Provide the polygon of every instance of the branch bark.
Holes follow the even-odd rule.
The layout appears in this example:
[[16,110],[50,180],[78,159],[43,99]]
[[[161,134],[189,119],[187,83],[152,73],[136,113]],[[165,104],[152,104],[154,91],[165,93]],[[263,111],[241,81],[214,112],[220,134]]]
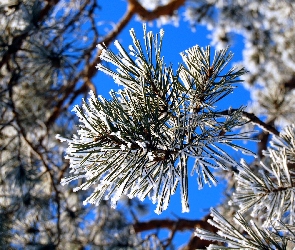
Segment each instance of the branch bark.
[[[146,231],[161,229],[166,229],[170,230],[173,234],[177,231],[184,231],[189,230],[193,231],[197,228],[201,228],[213,232],[217,233],[217,228],[214,227],[207,222],[208,218],[212,218],[209,214],[202,219],[198,220],[179,219],[177,220],[164,219],[156,220],[156,219],[144,222],[136,222],[133,226],[135,232],[140,233]],[[204,248],[213,242],[203,240],[193,235],[186,246],[181,249],[184,250],[192,250],[198,248]]]
[[277,129],[270,124],[272,123],[266,123],[262,121],[256,116],[252,113],[250,113],[243,111],[242,113],[243,117],[249,119],[249,121],[250,121],[256,125],[257,125],[264,130],[264,131],[272,134],[278,136],[280,135],[279,131],[275,130]]
[[136,233],[138,233],[155,229],[161,228],[165,228],[171,230],[173,230],[174,226],[177,225],[177,231],[193,230],[197,227],[201,227],[204,228],[207,224],[208,223],[202,220],[190,220],[184,219],[174,220],[166,219],[162,220],[158,220],[154,219],[149,221],[143,222],[136,222],[133,226]]
[[176,10],[178,10],[185,2],[185,0],[172,0],[165,5],[159,6],[153,10],[151,11],[146,10],[137,0],[129,0],[129,4],[140,17],[143,21],[151,21],[162,16],[172,16]]

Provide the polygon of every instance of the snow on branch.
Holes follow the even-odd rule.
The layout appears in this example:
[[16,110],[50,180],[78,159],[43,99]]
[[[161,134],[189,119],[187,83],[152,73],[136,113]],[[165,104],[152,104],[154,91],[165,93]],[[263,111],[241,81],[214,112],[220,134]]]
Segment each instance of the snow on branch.
[[[237,186],[229,205],[238,205],[240,209],[234,217],[233,223],[226,220],[220,213],[211,208],[211,215],[214,219],[207,221],[219,230],[217,234],[201,229],[196,229],[196,235],[202,239],[217,241],[226,243],[228,247],[219,248],[221,246],[211,245],[207,249],[243,249],[246,247],[248,249],[293,249],[295,242],[295,234],[294,228],[295,218],[294,214],[295,194],[294,178],[295,174],[293,165],[295,161],[295,125],[287,126],[278,136],[274,137],[270,143],[270,147],[264,152],[265,157],[255,169],[251,168],[243,159],[237,170],[235,177]],[[247,222],[246,218],[249,218],[249,214],[253,221]],[[253,223],[259,217],[259,223]]]
[[[83,179],[82,183],[75,191],[88,189],[94,187],[93,193],[86,199],[85,203],[99,204],[102,199],[110,199],[114,208],[123,194],[130,198],[137,197],[142,200],[149,196],[153,203],[157,203],[156,213],[160,213],[168,207],[170,198],[180,184],[182,212],[189,212],[188,197],[188,176],[197,173],[199,188],[202,188],[204,184],[217,185],[217,181],[210,169],[227,169],[240,165],[226,153],[224,146],[236,149],[248,154],[254,153],[236,144],[236,140],[244,140],[249,138],[249,133],[234,133],[233,128],[243,125],[246,121],[242,118],[243,106],[228,114],[223,115],[217,111],[217,103],[232,92],[239,81],[238,77],[244,73],[243,69],[232,68],[226,73],[224,69],[233,55],[226,50],[222,50],[212,55],[209,47],[203,48],[195,46],[180,54],[185,64],[180,64],[176,72],[165,64],[161,53],[164,31],[156,35],[147,31],[144,25],[144,46],[137,37],[134,30],[129,31],[133,41],[128,51],[116,40],[115,45],[119,51],[117,55],[105,47],[101,46],[101,60],[109,62],[117,67],[115,72],[101,64],[96,65],[98,69],[113,77],[114,81],[124,88],[117,92],[111,91],[111,100],[90,93],[89,101],[84,101],[82,108],[77,106],[75,110],[80,120],[79,129],[72,139],[68,139],[67,157],[70,161],[71,176],[62,180],[63,185],[77,179]],[[189,172],[188,161],[191,157],[194,161],[194,165]]]
[[[210,245],[207,249],[213,250],[226,249],[230,250],[231,249],[251,249],[256,250],[267,249],[286,250],[292,248],[288,248],[289,244],[293,242],[295,238],[291,233],[290,238],[286,239],[281,236],[279,231],[274,228],[266,229],[259,229],[253,221],[247,222],[241,214],[237,213],[235,217],[234,216],[235,225],[232,224],[227,220],[215,209],[211,209],[211,215],[213,219],[207,221],[212,225],[219,229],[218,233],[213,233],[209,231],[202,229],[196,229],[195,235],[203,239],[213,241],[223,242],[228,245],[224,247],[217,245]],[[287,229],[285,225],[284,229]]]

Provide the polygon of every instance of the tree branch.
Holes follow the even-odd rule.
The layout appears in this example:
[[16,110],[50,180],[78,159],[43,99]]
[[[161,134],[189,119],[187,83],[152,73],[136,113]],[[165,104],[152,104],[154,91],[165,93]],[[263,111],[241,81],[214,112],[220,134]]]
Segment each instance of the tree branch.
[[[127,25],[135,14],[137,14],[146,21],[150,21],[160,17],[164,15],[172,15],[175,10],[176,10],[184,4],[185,0],[173,0],[165,5],[158,7],[152,11],[147,10],[135,0],[129,0],[126,12],[122,18],[115,27],[105,38],[98,42],[107,46],[113,41],[115,40],[118,35]],[[47,127],[48,126],[53,123],[64,109],[63,106],[66,107],[70,105],[73,100],[81,93],[89,89],[90,83],[90,79],[94,77],[97,72],[95,66],[101,62],[100,56],[102,51],[100,49],[94,58],[94,60],[86,66],[84,70],[79,73],[67,87],[64,91],[62,97],[59,99],[46,123]],[[81,87],[80,86],[81,91],[78,90],[74,91],[77,83],[82,78],[84,82]],[[71,96],[72,95],[70,102],[66,106],[65,104],[66,100]]]
[[249,119],[253,124],[257,125],[262,129],[265,131],[277,136],[281,135],[280,134],[279,131],[276,130],[276,128],[269,124],[262,121],[256,116],[252,113],[250,113],[243,111],[242,113],[243,117]]
[[[260,128],[266,132],[270,133],[274,135],[279,136],[280,135],[279,131],[270,124],[262,121],[255,115],[253,113],[249,113],[245,111],[242,111],[242,117],[246,119],[247,119],[254,124],[259,126]],[[219,112],[217,112],[218,114],[225,115],[229,115],[233,112],[235,112],[239,110],[237,109],[230,109],[232,110],[227,110]]]
[[[156,219],[144,222],[136,222],[133,226],[135,233],[140,233],[146,231],[159,229],[163,229],[165,228],[171,231],[171,235],[168,239],[168,243],[170,238],[173,238],[174,234],[178,231],[193,230],[193,232],[196,228],[200,228],[217,233],[218,229],[209,224],[207,221],[210,217],[211,220],[212,218],[209,214],[201,220],[190,220],[186,219],[170,220],[171,219],[156,220]],[[184,250],[193,250],[199,248],[204,248],[213,242],[210,242],[205,240],[201,240],[201,239],[193,235],[190,240],[186,246],[181,249]]]
[[161,229],[165,228],[170,230],[174,230],[176,224],[176,230],[180,231],[191,230],[195,230],[196,227],[205,229],[209,227],[213,227],[204,220],[193,220],[183,219],[173,220],[167,219],[159,220],[155,219],[150,221],[142,222],[136,222],[133,226],[134,229],[136,233],[157,229],[161,228]]
[[146,10],[137,0],[129,0],[129,5],[131,5],[134,9],[134,10],[140,17],[143,21],[151,21],[160,17],[161,16],[172,16],[176,10],[178,10],[185,2],[185,0],[172,0],[165,5],[159,6],[153,10],[151,11]]
[[[97,73],[95,66],[101,62],[100,56],[102,51],[99,50],[91,63],[85,66],[85,69],[79,73],[67,87],[64,91],[63,96],[59,99],[46,123],[47,126],[51,125],[58,117],[62,111],[66,101],[70,96],[74,92],[69,103],[67,107],[79,94],[88,90],[88,86],[92,86],[89,83],[91,78]],[[124,28],[128,24],[132,17],[135,13],[132,6],[128,5],[126,13],[113,30],[102,40],[99,43],[105,44],[107,46],[111,43]],[[74,91],[76,85],[81,78],[85,81],[78,90]]]
[[47,172],[49,176],[50,181],[55,194],[55,200],[57,207],[57,212],[56,210],[57,216],[56,226],[57,228],[57,241],[56,245],[60,245],[59,244],[61,240],[61,234],[60,219],[61,213],[60,196],[59,198],[60,193],[55,182],[55,179],[51,169],[49,165],[47,164],[42,152],[44,150],[38,150],[38,146],[33,144],[27,137],[26,131],[22,124],[22,122],[19,114],[15,105],[14,100],[13,94],[15,93],[13,90],[13,81],[18,81],[19,76],[16,72],[16,76],[14,73],[9,83],[9,94],[10,104],[15,121],[18,127],[19,128],[15,127],[15,128],[19,134],[24,140],[31,149],[35,156],[40,159],[42,163],[46,170],[43,174]]
[[[7,64],[8,60],[9,60],[11,55],[16,54],[17,52],[21,47],[23,42],[31,33],[32,29],[28,29],[27,31],[19,35],[15,36],[12,40],[11,44],[8,45],[8,49],[4,54],[2,57],[2,59],[0,62],[0,70],[3,66],[3,65]],[[49,0],[45,1],[47,2],[46,6],[40,11],[37,22],[41,22],[49,12],[60,0]]]

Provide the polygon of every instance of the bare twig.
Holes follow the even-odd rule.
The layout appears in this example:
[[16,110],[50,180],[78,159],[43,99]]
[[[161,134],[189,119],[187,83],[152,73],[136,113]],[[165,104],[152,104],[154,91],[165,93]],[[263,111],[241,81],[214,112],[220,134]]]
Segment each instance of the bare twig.
[[151,21],[156,19],[160,17],[161,16],[172,16],[176,10],[178,10],[185,2],[185,0],[172,0],[165,5],[159,6],[153,10],[151,11],[146,10],[137,0],[129,0],[129,4],[140,17],[142,20],[147,21]]
[[170,229],[170,233],[168,237],[165,241],[164,247],[166,248],[166,247],[170,246],[173,239],[176,233],[178,224],[178,221],[175,222],[177,223],[175,223],[173,228],[172,229],[171,231]]
[[276,130],[276,128],[269,124],[262,121],[256,116],[252,113],[250,113],[243,111],[242,113],[243,117],[249,119],[249,121],[258,126],[265,131],[277,136],[281,135],[280,134],[279,131]]
[[202,220],[189,220],[185,219],[171,220],[170,219],[158,220],[154,219],[156,220],[151,220],[144,222],[136,222],[133,226],[136,233],[152,230],[160,228],[165,228],[171,230],[175,229],[174,228],[175,224],[177,224],[177,231],[193,230],[197,227],[207,228],[208,227],[208,223],[206,221]]

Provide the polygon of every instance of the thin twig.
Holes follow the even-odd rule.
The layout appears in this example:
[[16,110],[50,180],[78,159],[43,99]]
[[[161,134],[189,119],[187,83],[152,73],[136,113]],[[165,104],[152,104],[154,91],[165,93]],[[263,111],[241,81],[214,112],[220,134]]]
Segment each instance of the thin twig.
[[[278,130],[269,124],[266,123],[261,120],[255,115],[253,113],[249,113],[245,111],[242,111],[241,113],[243,118],[244,118],[256,125],[257,125],[263,130],[274,135],[279,136],[280,136],[280,134]],[[238,109],[230,109],[232,110],[228,110],[217,112],[217,114],[224,115],[229,115],[234,112],[238,111]]]
[[252,113],[249,113],[245,111],[242,111],[242,113],[243,117],[249,119],[253,124],[257,125],[262,129],[265,131],[277,136],[281,136],[280,135],[279,131],[278,131],[272,126],[262,121],[256,116]]

